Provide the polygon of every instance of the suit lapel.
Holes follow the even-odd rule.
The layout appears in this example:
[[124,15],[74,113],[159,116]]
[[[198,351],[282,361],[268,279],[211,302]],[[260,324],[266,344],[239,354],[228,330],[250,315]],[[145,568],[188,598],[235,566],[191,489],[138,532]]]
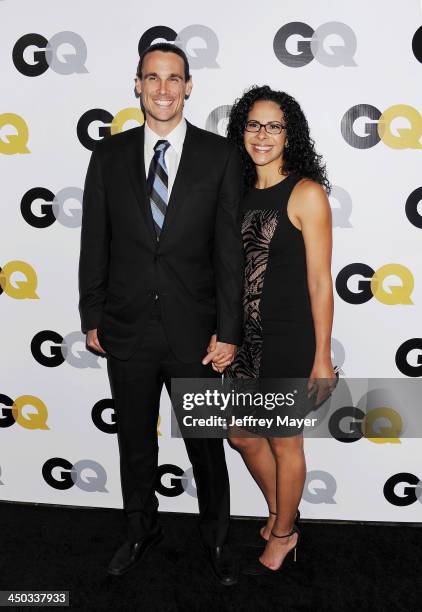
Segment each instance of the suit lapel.
[[130,146],[125,148],[127,158],[129,174],[131,179],[132,186],[134,190],[142,213],[154,243],[156,243],[156,235],[154,227],[146,181],[144,154],[144,126],[132,131],[131,136]]
[[169,200],[166,214],[164,220],[163,227],[160,236],[160,242],[162,241],[172,224],[177,217],[178,213],[183,202],[183,196],[189,186],[191,170],[195,163],[195,140],[194,127],[187,121],[187,129],[182,151],[182,153],[177,172]]

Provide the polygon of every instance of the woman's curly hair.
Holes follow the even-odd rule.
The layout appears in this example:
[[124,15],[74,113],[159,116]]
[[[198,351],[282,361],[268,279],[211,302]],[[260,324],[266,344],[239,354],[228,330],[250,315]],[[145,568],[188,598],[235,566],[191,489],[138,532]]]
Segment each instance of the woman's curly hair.
[[268,85],[260,86],[254,85],[244,92],[242,97],[236,100],[231,110],[227,130],[227,137],[236,144],[241,156],[243,169],[244,188],[246,192],[253,187],[257,178],[255,166],[244,146],[244,130],[250,110],[255,102],[263,100],[273,101],[280,107],[283,112],[288,143],[283,152],[283,175],[294,173],[313,180],[322,185],[329,194],[330,186],[326,173],[326,168],[322,161],[322,156],[315,151],[314,142],[310,135],[308,122],[300,106],[296,100],[285,92],[272,90]]

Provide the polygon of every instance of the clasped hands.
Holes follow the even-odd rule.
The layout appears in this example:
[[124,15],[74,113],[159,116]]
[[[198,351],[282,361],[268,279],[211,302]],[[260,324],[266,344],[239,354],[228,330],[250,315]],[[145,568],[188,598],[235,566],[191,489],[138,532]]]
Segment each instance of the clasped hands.
[[212,369],[217,372],[222,373],[225,369],[228,366],[233,362],[236,351],[236,345],[217,341],[217,337],[215,333],[211,338],[207,350],[207,354],[202,361],[203,366],[212,363]]
[[[212,362],[212,367],[214,371],[222,373],[227,366],[231,364],[234,358],[236,350],[236,345],[216,341],[218,340],[215,334],[211,337],[207,350],[207,354],[202,361],[203,366]],[[87,331],[87,346],[93,350],[104,355],[106,352],[101,345],[98,339],[97,330],[95,329]]]

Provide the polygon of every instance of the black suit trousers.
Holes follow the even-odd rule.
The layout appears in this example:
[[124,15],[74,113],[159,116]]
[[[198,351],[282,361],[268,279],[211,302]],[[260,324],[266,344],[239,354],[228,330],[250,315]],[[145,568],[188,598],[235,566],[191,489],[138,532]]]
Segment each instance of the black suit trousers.
[[[204,367],[201,362],[185,363],[178,360],[170,348],[160,314],[159,304],[157,303],[139,348],[128,360],[121,360],[108,355],[108,372],[117,418],[121,481],[124,508],[128,521],[129,540],[138,541],[155,526],[157,519],[158,501],[155,493],[158,459],[157,426],[161,391],[164,383],[170,393],[171,378],[205,378],[218,376],[209,365]],[[198,496],[200,532],[204,543],[211,546],[223,545],[227,537],[230,508],[229,483],[222,439],[184,439],[186,448],[193,470]]]

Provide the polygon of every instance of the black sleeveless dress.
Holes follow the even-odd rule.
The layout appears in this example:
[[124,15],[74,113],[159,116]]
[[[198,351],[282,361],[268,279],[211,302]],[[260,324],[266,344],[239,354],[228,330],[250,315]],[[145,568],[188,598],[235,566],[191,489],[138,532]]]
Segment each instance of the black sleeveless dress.
[[224,373],[230,378],[309,378],[315,355],[315,335],[307,282],[307,270],[303,235],[290,221],[287,214],[287,205],[294,187],[302,177],[292,174],[274,186],[264,189],[252,188],[244,198],[242,230],[245,256],[244,311],[244,336],[233,363]]

